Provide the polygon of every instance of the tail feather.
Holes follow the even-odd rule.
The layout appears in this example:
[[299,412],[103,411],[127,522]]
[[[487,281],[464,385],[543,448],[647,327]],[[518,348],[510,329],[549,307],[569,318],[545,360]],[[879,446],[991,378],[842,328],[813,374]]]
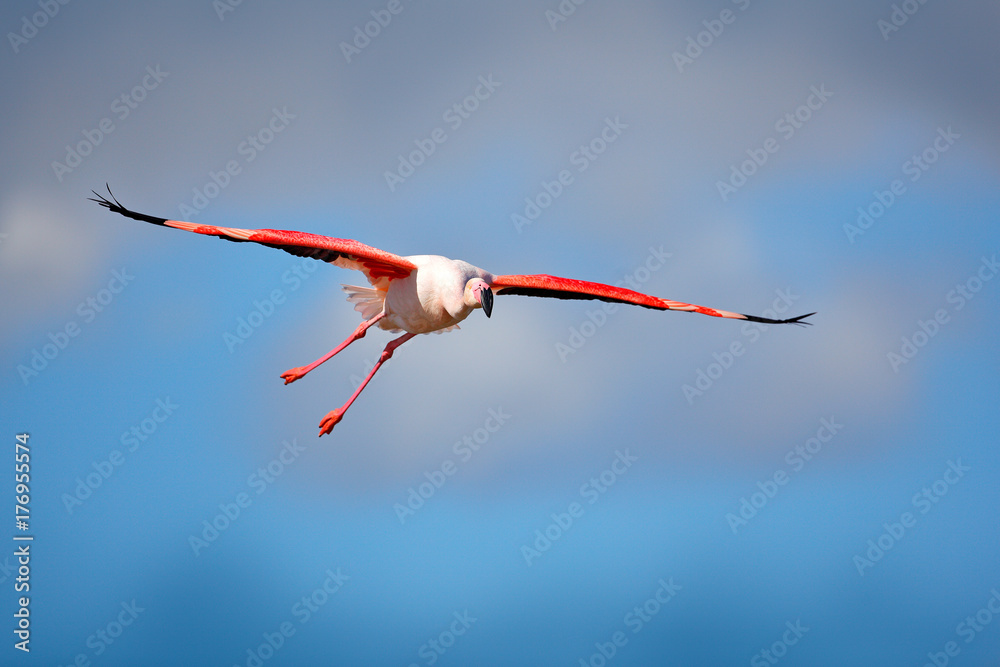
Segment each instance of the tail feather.
[[383,310],[386,292],[370,287],[364,287],[344,284],[342,287],[343,291],[348,294],[347,300],[351,303],[355,304],[354,309],[362,315],[363,319],[368,320],[378,315]]

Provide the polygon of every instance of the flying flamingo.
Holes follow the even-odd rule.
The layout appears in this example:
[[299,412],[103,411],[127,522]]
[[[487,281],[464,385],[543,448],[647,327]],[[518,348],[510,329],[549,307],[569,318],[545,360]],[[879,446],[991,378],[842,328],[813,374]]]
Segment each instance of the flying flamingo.
[[406,332],[387,344],[371,371],[343,406],[328,413],[320,422],[320,436],[330,433],[385,361],[391,358],[395,349],[418,334],[452,330],[476,308],[482,308],[487,317],[491,316],[494,294],[519,295],[565,299],[585,299],[637,305],[652,309],[696,312],[711,316],[771,324],[810,324],[801,320],[815,313],[784,320],[778,320],[736,313],[654,297],[630,290],[604,284],[544,275],[494,275],[467,262],[434,255],[399,256],[350,240],[294,231],[264,229],[254,230],[220,227],[155,217],[130,211],[120,204],[108,188],[110,200],[95,192],[95,202],[128,218],[238,242],[254,242],[302,257],[309,257],[341,267],[362,271],[372,287],[342,286],[364,320],[348,338],[330,352],[308,365],[294,368],[281,374],[286,384],[298,380],[360,338],[375,324],[388,332]]

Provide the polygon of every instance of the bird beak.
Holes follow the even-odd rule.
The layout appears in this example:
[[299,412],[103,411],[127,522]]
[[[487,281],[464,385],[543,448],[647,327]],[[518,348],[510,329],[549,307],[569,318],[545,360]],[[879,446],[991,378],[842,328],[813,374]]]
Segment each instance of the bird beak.
[[478,292],[479,301],[488,319],[491,315],[493,304],[493,293],[490,287],[487,286]]

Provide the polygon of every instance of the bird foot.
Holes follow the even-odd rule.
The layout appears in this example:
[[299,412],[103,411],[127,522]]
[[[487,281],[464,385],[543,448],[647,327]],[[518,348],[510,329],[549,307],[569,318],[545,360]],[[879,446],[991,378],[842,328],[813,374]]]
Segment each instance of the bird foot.
[[282,373],[280,377],[284,379],[286,385],[291,383],[301,378],[306,374],[303,371],[303,367],[297,367]]
[[343,412],[340,408],[329,412],[320,422],[320,431],[319,436],[330,433],[336,424],[340,422],[343,416]]

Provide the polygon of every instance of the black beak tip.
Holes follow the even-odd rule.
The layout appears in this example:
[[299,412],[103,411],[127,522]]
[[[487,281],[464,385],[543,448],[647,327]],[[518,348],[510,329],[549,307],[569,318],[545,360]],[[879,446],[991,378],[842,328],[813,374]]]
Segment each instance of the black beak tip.
[[489,319],[491,316],[493,305],[493,293],[491,289],[487,288],[481,292],[481,304],[485,314]]

